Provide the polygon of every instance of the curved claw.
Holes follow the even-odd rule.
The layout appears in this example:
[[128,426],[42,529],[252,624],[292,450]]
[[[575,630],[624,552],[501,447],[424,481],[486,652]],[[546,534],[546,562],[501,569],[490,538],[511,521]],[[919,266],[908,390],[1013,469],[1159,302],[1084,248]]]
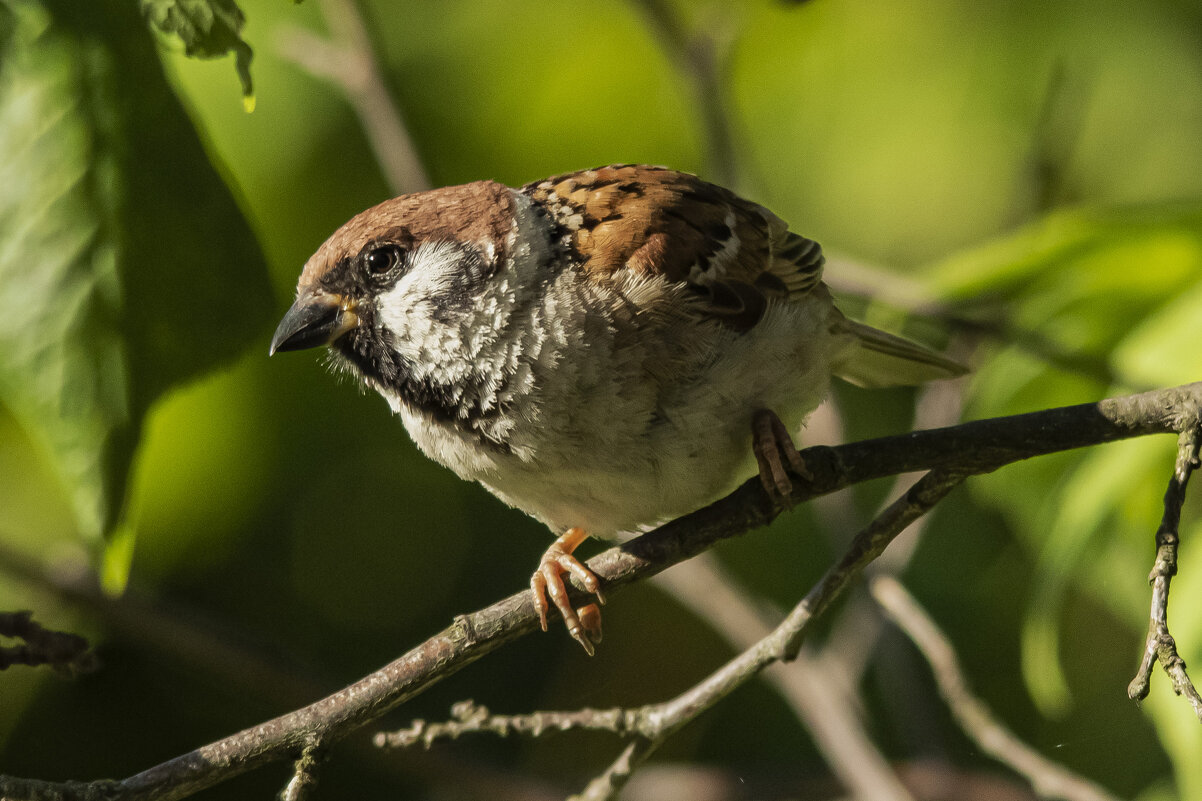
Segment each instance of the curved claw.
[[787,504],[795,486],[790,473],[807,480],[812,480],[813,476],[807,467],[784,424],[776,414],[770,410],[763,409],[756,412],[752,419],[753,439],[753,449],[758,465],[761,482],[766,492],[773,501],[779,504]]
[[542,631],[548,631],[547,617],[551,604],[559,611],[570,634],[591,657],[595,652],[595,644],[601,640],[600,610],[594,603],[576,610],[571,605],[563,575],[568,572],[589,592],[595,595],[599,603],[604,604],[605,600],[598,577],[571,554],[588,536],[580,528],[572,528],[559,537],[546,551],[531,579],[530,584]]

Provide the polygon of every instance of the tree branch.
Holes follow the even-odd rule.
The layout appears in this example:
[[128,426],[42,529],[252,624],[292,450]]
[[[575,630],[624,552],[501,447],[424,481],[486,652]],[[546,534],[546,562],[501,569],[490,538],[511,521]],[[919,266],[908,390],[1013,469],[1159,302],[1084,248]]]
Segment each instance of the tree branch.
[[371,38],[356,0],[321,0],[319,4],[332,34],[328,40],[301,28],[286,27],[276,41],[279,52],[312,75],[327,80],[342,90],[358,117],[377,161],[392,191],[397,194],[427,190],[431,184],[406,126],[399,106],[394,102],[379,64]]
[[[846,553],[778,626],[696,685],[672,700],[635,709],[581,710],[570,712],[542,712],[521,716],[491,716],[488,711],[469,702],[457,704],[453,710],[454,720],[431,725],[419,720],[411,728],[377,737],[377,742],[402,746],[424,741],[427,745],[438,737],[456,737],[465,732],[491,731],[503,736],[514,730],[532,734],[547,729],[584,728],[609,731],[633,738],[607,770],[592,781],[578,798],[587,801],[602,801],[616,797],[639,764],[651,755],[667,738],[774,663],[795,658],[798,645],[811,621],[831,604],[858,573],[878,555],[891,540],[961,483],[962,476],[935,471],[924,476],[902,497],[889,506],[854,538]],[[901,788],[903,798],[909,795]]]
[[971,691],[965,678],[952,644],[914,599],[895,578],[877,575],[870,583],[870,592],[886,613],[912,641],[930,665],[940,692],[961,728],[982,750],[1026,778],[1039,797],[1071,801],[1118,801],[1114,797],[1092,782],[1045,758],[1009,731]]
[[245,691],[283,708],[291,707],[337,684],[326,677],[317,678],[309,675],[304,666],[273,655],[269,656],[243,644],[244,637],[203,619],[202,615],[176,608],[129,587],[118,597],[109,596],[101,587],[98,576],[73,557],[44,563],[5,543],[5,537],[0,535],[0,570],[8,578],[81,608],[109,634],[117,634],[199,668],[223,681],[235,683]]
[[83,637],[72,633],[47,630],[33,620],[30,611],[0,613],[0,636],[24,640],[24,645],[0,647],[0,670],[19,664],[31,666],[47,664],[58,672],[68,675],[90,672],[96,669],[99,663],[87,640]]
[[680,78],[688,87],[701,118],[701,130],[705,140],[707,173],[711,180],[728,187],[738,187],[740,174],[734,135],[727,110],[730,104],[725,79],[730,46],[734,38],[734,26],[727,24],[711,24],[696,33],[690,33],[673,4],[664,0],[637,0],[634,4],[641,13],[649,29]]
[[1152,668],[1158,660],[1169,676],[1175,693],[1186,698],[1202,722],[1202,700],[1187,673],[1185,661],[1178,655],[1174,638],[1170,634],[1167,622],[1168,599],[1171,580],[1177,573],[1180,516],[1190,475],[1199,465],[1199,450],[1202,431],[1196,419],[1192,425],[1180,432],[1176,465],[1164,497],[1164,511],[1161,523],[1156,533],[1157,556],[1148,579],[1153,588],[1149,626],[1143,659],[1135,677],[1129,684],[1128,695],[1134,700],[1141,700],[1148,695]]
[[812,621],[824,612],[856,575],[883,551],[887,544],[911,523],[929,510],[963,480],[963,476],[940,471],[932,471],[924,476],[902,497],[889,506],[855,537],[839,562],[833,566],[773,631],[688,690],[667,702],[644,707],[637,711],[639,737],[628,746],[605,772],[590,783],[580,797],[585,801],[606,801],[615,797],[637,766],[671,735],[773,663],[794,659]]
[[585,708],[571,711],[538,711],[526,714],[508,715],[493,714],[486,706],[468,700],[455,703],[451,709],[451,720],[432,723],[418,718],[407,728],[390,732],[378,732],[373,740],[378,747],[403,748],[419,744],[428,748],[438,739],[456,739],[467,733],[488,733],[503,737],[515,734],[538,738],[551,731],[587,730],[604,731],[623,736],[638,732],[638,719],[636,713],[618,708],[602,709]]
[[[472,614],[458,617],[452,625],[385,667],[315,703],[190,752],[121,781],[54,783],[0,776],[0,797],[13,799],[178,799],[268,763],[294,759],[307,747],[327,747],[472,662],[537,628],[537,617],[528,592],[521,592]],[[991,471],[1008,463],[1053,452],[1151,434],[1183,431],[1197,419],[1202,402],[1202,382],[1120,398],[831,447],[808,448],[802,453],[815,481],[797,488],[791,500],[798,503],[870,479],[925,469],[956,478]],[[768,523],[778,514],[754,478],[724,499],[591,559],[589,565],[610,592],[629,582],[644,579],[719,542]],[[883,527],[857,538],[850,551],[786,620],[792,633],[771,645],[786,660],[795,654],[810,618],[821,613],[843,581],[878,554],[888,540]],[[906,518],[942,485],[927,478],[908,493],[909,504],[895,505],[894,519]],[[697,700],[693,689],[666,705],[665,714]],[[583,602],[584,594],[574,587],[575,596]]]
[[[846,682],[840,669],[808,648],[801,651],[793,664],[772,666],[764,672],[764,678],[791,707],[831,769],[852,797],[885,801],[914,801],[911,795],[894,772],[885,755],[876,748],[860,714],[861,708],[854,694],[855,682]],[[747,648],[770,632],[782,614],[769,600],[752,596],[724,569],[715,554],[707,552],[652,578],[652,582],[707,623],[738,651]]]

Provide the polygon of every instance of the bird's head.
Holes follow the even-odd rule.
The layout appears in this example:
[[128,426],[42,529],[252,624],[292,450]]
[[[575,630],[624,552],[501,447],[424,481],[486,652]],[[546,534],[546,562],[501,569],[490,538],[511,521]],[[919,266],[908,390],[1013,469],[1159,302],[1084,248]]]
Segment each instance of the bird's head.
[[521,301],[521,270],[512,270],[521,217],[513,191],[494,182],[480,182],[396,197],[361,213],[337,230],[307,262],[299,279],[296,300],[279,324],[270,344],[270,353],[330,345],[337,364],[346,367],[386,397],[395,408],[403,402],[456,416],[475,384],[490,378],[473,374],[482,349],[489,345],[511,306]]

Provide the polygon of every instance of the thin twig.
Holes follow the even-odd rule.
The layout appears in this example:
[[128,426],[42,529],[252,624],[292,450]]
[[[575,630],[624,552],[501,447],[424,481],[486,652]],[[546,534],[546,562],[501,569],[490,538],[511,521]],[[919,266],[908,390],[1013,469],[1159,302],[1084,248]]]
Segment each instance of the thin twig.
[[962,729],[982,750],[1008,766],[1028,780],[1036,793],[1042,797],[1072,801],[1118,801],[1115,797],[1094,783],[1047,759],[1023,742],[999,721],[984,703],[971,692],[951,643],[915,600],[896,579],[881,574],[870,581],[870,592],[885,612],[915,644],[931,666],[939,691]]
[[378,747],[403,748],[419,744],[429,748],[438,739],[456,739],[465,734],[474,733],[487,733],[502,737],[515,734],[538,738],[549,732],[576,730],[605,731],[622,736],[637,730],[638,721],[631,713],[616,707],[602,710],[589,708],[570,711],[537,711],[532,713],[513,715],[498,715],[469,699],[452,705],[450,720],[432,723],[418,718],[407,728],[395,731],[377,733],[373,741]]
[[660,742],[638,737],[628,743],[606,770],[591,780],[580,793],[569,797],[568,801],[612,801],[628,782],[638,766],[645,762],[658,746]]
[[[827,675],[836,677],[841,687],[855,687],[859,685],[884,627],[884,622],[877,606],[866,596],[858,593],[840,609],[823,646],[821,656]],[[964,382],[946,381],[927,385],[921,389],[916,405],[913,427],[919,429],[949,425],[962,418]],[[872,566],[871,570],[901,574],[917,549],[929,518],[924,517],[911,526],[905,538],[893,544],[887,553]],[[913,474],[900,474],[893,479],[893,485],[885,496],[886,502],[900,495],[914,478]]]
[[[843,556],[774,630],[701,681],[672,700],[637,709],[638,729],[645,746],[633,749],[627,748],[603,775],[591,782],[582,797],[594,801],[614,798],[636,767],[643,761],[667,738],[773,663],[795,659],[812,620],[824,612],[866,565],[876,558],[893,539],[911,523],[927,512],[963,480],[963,476],[934,470],[922,478],[902,497],[888,507],[856,536]],[[611,788],[608,796],[599,792],[602,785]]]
[[313,75],[331,82],[342,90],[359,118],[375,157],[392,191],[396,194],[421,191],[431,188],[430,181],[405,124],[401,110],[394,101],[383,74],[369,33],[356,0],[319,0],[319,5],[332,35],[328,40],[298,27],[284,28],[277,41],[277,48],[282,55]]
[[704,31],[690,33],[673,5],[665,0],[636,0],[634,4],[641,12],[649,28],[680,78],[687,84],[701,118],[700,129],[704,137],[707,154],[706,174],[709,179],[732,188],[738,188],[740,175],[735,139],[730,122],[728,93],[725,82],[729,52],[733,37],[728,26],[709,26]]
[[32,619],[32,613],[28,611],[0,613],[0,636],[23,640],[23,645],[0,647],[0,670],[19,664],[28,666],[47,665],[62,674],[72,676],[93,671],[98,667],[99,663],[87,640],[79,635],[45,629]]
[[[583,728],[609,731],[634,738],[602,774],[590,782],[578,798],[598,801],[614,798],[637,768],[668,737],[774,663],[794,659],[807,627],[902,530],[928,511],[963,480],[962,476],[933,471],[919,480],[908,492],[888,507],[855,537],[845,554],[780,624],[703,680],[672,700],[635,709],[581,710],[570,712],[540,712],[533,715],[496,716],[468,701],[455,705],[451,721],[434,724],[418,721],[409,729],[377,736],[377,742],[406,746],[420,741],[427,745],[438,737],[456,737],[466,732],[525,733],[555,729]],[[898,784],[900,798],[909,794]]]
[[[912,798],[865,730],[852,689],[836,672],[836,666],[803,650],[792,664],[770,666],[763,676],[790,706],[841,783],[855,797],[882,801]],[[739,586],[713,554],[707,552],[652,578],[651,582],[709,624],[737,650],[744,650],[769,633],[780,616],[774,618],[766,601],[749,597],[747,589]]]
[[1178,655],[1175,642],[1168,629],[1167,616],[1171,578],[1177,574],[1180,516],[1190,475],[1199,465],[1199,452],[1202,430],[1196,423],[1180,433],[1175,468],[1164,497],[1164,511],[1161,523],[1156,533],[1156,559],[1148,580],[1153,587],[1150,619],[1144,655],[1136,675],[1129,684],[1128,695],[1135,700],[1142,700],[1149,692],[1151,673],[1158,660],[1170,678],[1175,693],[1186,698],[1202,721],[1202,700],[1187,673],[1185,661]]
[[305,746],[300,756],[294,763],[293,775],[279,796],[280,801],[305,801],[313,796],[317,781],[316,773],[324,757],[324,751],[317,745]]
[[[475,613],[457,618],[455,623],[390,664],[322,700],[180,756],[124,780],[97,782],[48,782],[0,776],[0,797],[7,799],[139,799],[179,799],[266,764],[292,758],[310,742],[329,746],[467,665],[539,627],[529,592],[521,592]],[[925,468],[965,475],[992,471],[1005,464],[1038,455],[1156,433],[1180,432],[1196,418],[1195,410],[1202,404],[1202,382],[1125,397],[832,447],[809,448],[802,452],[815,480],[798,487],[790,500],[797,503],[867,480]],[[730,537],[737,536],[770,522],[780,511],[766,497],[757,476],[724,499],[589,560],[588,566],[601,578],[610,594],[629,582],[647,578]],[[789,618],[804,617],[803,624],[826,607],[816,601],[832,588],[819,586]],[[866,544],[857,539],[850,557],[852,567],[875,556],[885,543],[871,538]],[[851,569],[846,558],[825,581],[838,582]],[[794,655],[797,643],[787,641],[782,648],[785,658]],[[583,602],[586,593],[574,586],[570,593],[574,601]]]

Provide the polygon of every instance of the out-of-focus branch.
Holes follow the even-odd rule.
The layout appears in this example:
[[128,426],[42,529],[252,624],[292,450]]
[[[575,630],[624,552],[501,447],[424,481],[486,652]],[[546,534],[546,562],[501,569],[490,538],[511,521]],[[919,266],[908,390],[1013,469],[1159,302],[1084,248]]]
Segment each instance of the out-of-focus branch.
[[1202,430],[1196,420],[1194,425],[1181,432],[1175,468],[1164,497],[1164,511],[1161,523],[1156,533],[1156,559],[1148,580],[1153,588],[1149,627],[1144,654],[1139,668],[1128,688],[1129,697],[1140,701],[1148,695],[1152,669],[1158,660],[1169,676],[1175,693],[1185,697],[1202,721],[1202,699],[1186,672],[1186,665],[1177,652],[1175,641],[1169,631],[1167,620],[1168,599],[1171,579],[1177,572],[1180,516],[1189,477],[1199,465],[1199,451]]
[[953,333],[976,339],[983,339],[1016,347],[1062,370],[1092,378],[1109,385],[1129,383],[1116,373],[1106,359],[1070,349],[1035,330],[1018,326],[996,313],[968,311],[958,305],[941,300],[921,283],[893,271],[837,254],[828,254],[824,280],[839,297],[857,298],[940,323]]
[[870,592],[889,617],[905,632],[930,664],[940,692],[961,728],[982,750],[1025,777],[1040,797],[1076,801],[1118,801],[1115,797],[1097,785],[1039,754],[998,721],[989,709],[971,692],[951,643],[914,599],[896,579],[888,576],[877,576],[870,581]]
[[715,672],[674,699],[637,710],[639,737],[625,748],[610,767],[588,785],[580,797],[584,801],[608,801],[616,797],[634,769],[672,734],[772,664],[795,659],[811,622],[825,611],[860,571],[883,551],[887,544],[911,523],[927,512],[963,480],[963,476],[941,471],[932,471],[919,480],[906,494],[888,507],[855,537],[839,562],[833,566],[779,625],[770,633],[736,656]]
[[[888,761],[873,744],[860,719],[859,708],[849,686],[836,675],[832,665],[803,649],[794,662],[787,665],[773,665],[764,671],[764,677],[786,701],[812,736],[815,744],[834,773],[855,799],[900,800],[913,798],[890,767]],[[738,585],[712,554],[706,553],[653,577],[651,581],[711,626],[736,649],[746,649],[768,634],[775,624],[766,603],[756,603],[745,588]]]
[[24,645],[0,646],[0,671],[17,664],[26,666],[47,665],[59,672],[68,675],[90,672],[98,666],[98,661],[87,640],[83,637],[72,633],[49,630],[34,621],[30,611],[0,613],[0,636],[22,640]]
[[401,110],[392,98],[360,9],[355,0],[319,0],[318,4],[331,32],[329,40],[297,27],[283,28],[276,44],[280,53],[313,75],[331,82],[342,90],[359,118],[380,167],[392,191],[397,194],[421,191],[430,188],[430,181],[406,127]]
[[0,574],[73,605],[104,625],[107,631],[140,643],[183,662],[200,666],[220,680],[273,704],[292,706],[332,685],[310,675],[303,666],[285,659],[272,657],[241,645],[238,634],[200,620],[195,614],[170,608],[131,587],[120,597],[112,597],[104,592],[95,573],[82,562],[67,561],[47,566],[8,545],[0,537]]
[[701,128],[707,152],[707,178],[721,184],[738,188],[740,176],[738,158],[728,112],[729,101],[725,81],[727,57],[734,34],[732,26],[708,26],[706,30],[691,33],[672,4],[666,0],[635,0],[634,4],[641,13],[649,28],[680,78],[687,84],[701,119]]
[[[676,699],[655,707],[655,731],[667,732],[666,723],[706,709],[731,689],[726,683],[747,666],[794,658],[810,621],[823,612],[848,579],[880,553],[895,533],[896,523],[912,520],[961,478],[1034,456],[1148,434],[1179,432],[1196,423],[1202,402],[1202,382],[1125,397],[831,447],[806,448],[802,453],[814,480],[797,485],[790,500],[795,504],[867,480],[923,469],[934,470],[852,542],[850,549],[772,635]],[[473,614],[461,616],[449,627],[380,670],[319,701],[180,756],[121,781],[49,782],[0,776],[0,798],[15,799],[179,799],[266,764],[293,759],[306,748],[327,747],[480,658],[539,627],[530,592],[521,592]],[[725,498],[588,561],[611,594],[627,583],[649,577],[726,539],[766,524],[778,515],[756,476]],[[635,740],[624,758],[631,765],[650,747]],[[588,595],[574,586],[570,593],[575,603],[583,603]]]

